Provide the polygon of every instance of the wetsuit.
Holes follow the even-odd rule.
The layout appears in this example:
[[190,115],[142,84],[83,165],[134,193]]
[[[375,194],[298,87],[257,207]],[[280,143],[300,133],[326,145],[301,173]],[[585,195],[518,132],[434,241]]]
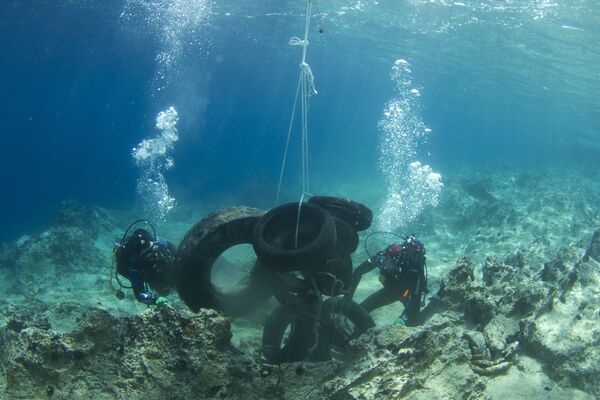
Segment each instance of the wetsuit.
[[[171,283],[170,277],[175,258],[176,248],[174,244],[163,240],[154,241],[147,231],[140,229],[134,232],[131,237],[121,244],[117,251],[117,267],[118,273],[129,280],[136,299],[142,303],[150,305],[155,304],[160,295],[166,295],[170,291]],[[158,293],[152,292],[151,288],[157,291]]]
[[427,286],[425,270],[425,251],[423,245],[414,238],[409,238],[406,243],[390,245],[387,249],[380,251],[357,267],[353,273],[352,295],[363,275],[378,267],[380,271],[380,280],[383,285],[381,289],[371,295],[360,304],[368,312],[400,300],[405,307],[402,317],[408,326],[418,325],[418,315],[420,310],[422,295]]

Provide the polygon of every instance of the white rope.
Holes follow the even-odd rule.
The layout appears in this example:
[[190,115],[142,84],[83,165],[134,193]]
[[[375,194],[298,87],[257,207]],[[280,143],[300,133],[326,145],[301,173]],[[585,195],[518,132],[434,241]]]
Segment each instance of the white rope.
[[302,72],[300,72],[296,93],[290,121],[283,158],[281,167],[276,196],[275,204],[279,204],[279,200],[283,177],[286,163],[288,150],[290,141],[297,104],[298,96],[302,79]]
[[302,193],[302,194],[299,201],[298,206],[297,216],[295,234],[295,247],[294,247],[297,251],[298,247],[298,243],[299,231],[300,220],[301,210],[305,193]]
[[302,160],[301,171],[302,169],[303,194],[308,192],[308,151],[308,133],[307,129],[308,117],[308,106],[309,100],[306,94],[307,87],[306,76],[304,73],[302,76],[302,120],[301,125],[302,129],[301,138],[301,156]]
[[[310,96],[318,94],[315,86],[313,74],[309,64],[306,62],[307,50],[309,44],[308,35],[312,10],[312,0],[307,0],[307,9],[305,21],[305,25],[304,38],[292,37],[289,41],[289,46],[302,46],[302,60],[300,64],[300,74],[290,121],[279,179],[276,197],[276,204],[278,204],[279,200],[291,134],[295,117],[298,97],[300,89],[302,89],[301,98],[301,136],[302,182],[302,194],[300,199],[300,203],[302,202],[305,194],[310,195],[309,190],[308,148],[308,113]],[[299,205],[298,214],[298,222],[299,224],[300,210],[301,205]]]

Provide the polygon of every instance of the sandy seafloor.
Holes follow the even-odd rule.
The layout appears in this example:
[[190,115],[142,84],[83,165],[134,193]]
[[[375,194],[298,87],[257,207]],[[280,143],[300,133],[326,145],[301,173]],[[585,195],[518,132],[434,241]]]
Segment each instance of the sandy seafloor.
[[[476,171],[465,168],[454,170],[444,176],[445,185],[438,208],[425,208],[412,230],[426,245],[430,296],[437,291],[441,277],[454,266],[458,257],[466,255],[472,258],[479,271],[486,257],[518,254],[520,249],[538,249],[540,269],[565,245],[586,240],[600,224],[600,193],[599,170],[580,167],[566,168],[520,168],[494,165],[481,168]],[[95,208],[79,221],[81,232],[64,231],[57,225],[40,234],[25,235],[13,243],[4,244],[0,258],[0,290],[3,294],[0,310],[0,322],[5,323],[7,314],[19,310],[46,317],[54,330],[65,332],[71,330],[90,307],[105,309],[116,316],[143,311],[147,307],[136,302],[129,291],[123,301],[118,300],[108,286],[111,251],[116,239],[121,236],[128,223],[139,216],[130,211]],[[533,363],[531,367],[516,369],[494,380],[487,390],[496,398],[551,398],[544,388],[551,384],[548,378],[534,360],[522,356],[520,363]],[[219,208],[219,204],[186,204],[180,203],[168,222],[159,228],[159,236],[177,243],[192,225],[209,212]],[[233,321],[233,344],[245,351],[258,354],[261,336],[260,321],[274,304],[273,300],[248,318]],[[249,246],[240,246],[226,253],[212,273],[217,284],[235,281],[252,263],[254,256]],[[384,197],[384,191],[376,192],[369,183],[345,182],[321,194],[350,197],[371,207],[376,213]],[[402,311],[401,305],[392,305],[373,313],[376,324],[391,324]],[[359,301],[380,287],[374,271],[364,278],[355,294]],[[583,392],[557,388],[552,393],[552,398],[588,398]],[[367,257],[362,241],[353,257],[355,267]],[[172,306],[185,308],[174,293],[167,297]],[[522,387],[518,395],[511,391],[517,382]],[[99,233],[92,242],[86,243],[92,231]],[[538,368],[540,374],[522,374]],[[566,320],[555,324],[568,324]],[[368,233],[363,231],[361,239]]]

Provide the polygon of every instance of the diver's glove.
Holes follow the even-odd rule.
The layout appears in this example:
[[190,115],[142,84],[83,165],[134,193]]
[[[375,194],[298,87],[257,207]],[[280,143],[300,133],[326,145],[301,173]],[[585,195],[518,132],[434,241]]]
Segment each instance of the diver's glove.
[[157,300],[161,297],[157,295],[150,292],[140,292],[137,296],[139,301],[149,306],[152,305],[157,304]]

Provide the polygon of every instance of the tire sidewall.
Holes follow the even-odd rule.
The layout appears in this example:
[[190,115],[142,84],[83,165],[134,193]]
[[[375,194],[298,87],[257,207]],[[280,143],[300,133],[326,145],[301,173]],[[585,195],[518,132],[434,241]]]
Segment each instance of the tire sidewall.
[[373,214],[371,209],[362,204],[349,199],[330,196],[314,196],[309,199],[309,204],[311,203],[319,206],[328,211],[331,215],[344,221],[357,231],[362,231],[368,229],[371,225],[373,218]]
[[[337,233],[334,219],[327,211],[315,205],[302,202],[300,210],[300,224],[302,228],[303,217],[308,219],[309,223],[315,225],[318,230],[310,242],[297,249],[284,249],[272,243],[276,236],[289,238],[293,236],[295,231],[299,203],[288,203],[275,208],[266,213],[256,224],[253,231],[253,243],[255,252],[267,267],[282,272],[287,272],[316,267],[334,256],[337,239]],[[277,228],[282,231],[277,236],[272,233]],[[282,224],[278,228],[276,224]]]

